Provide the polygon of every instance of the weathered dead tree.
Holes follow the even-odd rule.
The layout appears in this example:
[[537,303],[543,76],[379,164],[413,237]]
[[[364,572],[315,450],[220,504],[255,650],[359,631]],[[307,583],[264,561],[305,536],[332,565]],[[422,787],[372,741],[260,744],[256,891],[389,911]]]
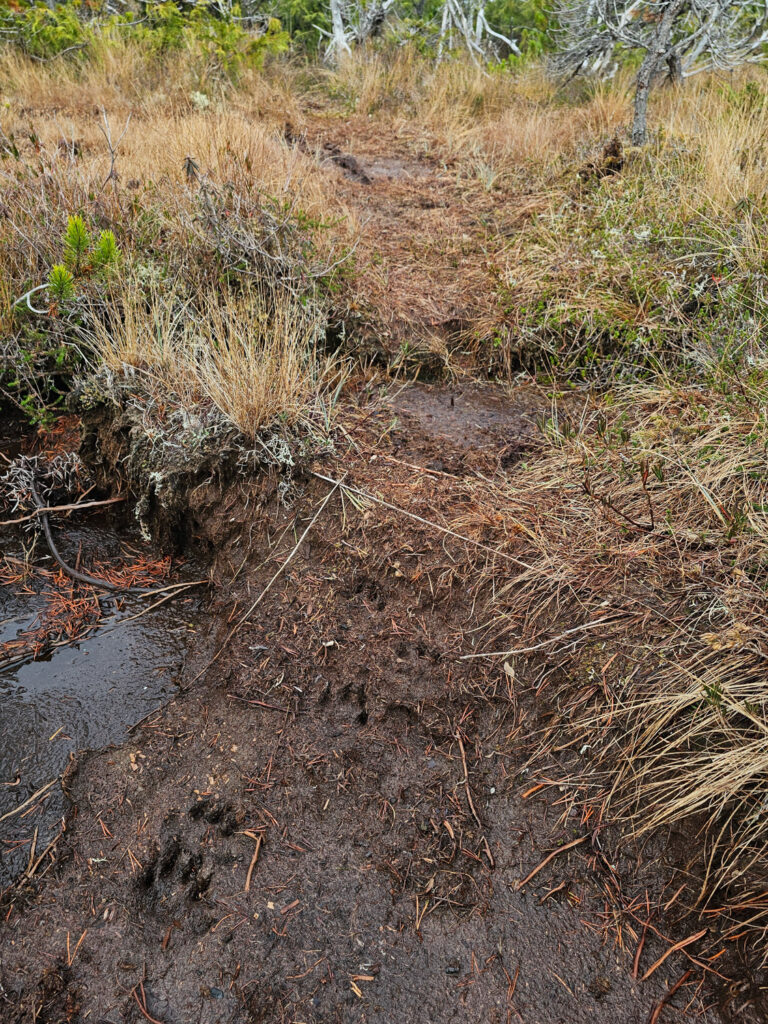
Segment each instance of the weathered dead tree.
[[381,32],[390,9],[394,5],[394,0],[330,0],[331,32],[328,33],[316,26],[329,39],[325,52],[325,60],[329,63],[337,63],[343,54],[351,52],[352,44],[362,44],[367,40],[375,37]]
[[475,58],[488,58],[496,48],[496,44],[500,41],[512,53],[519,55],[520,51],[515,41],[492,29],[487,20],[485,12],[485,0],[444,0],[442,8],[440,39],[438,53],[441,57],[445,48],[452,49],[458,44],[467,50]]
[[[519,55],[520,51],[515,41],[492,28],[486,17],[486,0],[444,0],[438,16],[440,20],[438,58],[446,51],[460,47],[466,50],[477,60],[486,59],[501,52],[509,52]],[[324,58],[330,63],[336,63],[344,53],[350,53],[353,45],[358,45],[380,34],[390,12],[394,7],[395,0],[330,0],[331,32],[318,28],[328,40]]]
[[665,71],[672,81],[680,81],[693,74],[708,70],[730,70],[742,64],[763,59],[768,38],[768,0],[557,0],[556,12],[561,34],[561,48],[554,62],[556,72],[572,76],[584,72],[608,77],[616,71],[621,54],[632,50],[643,55],[636,79],[632,139],[632,144],[641,145],[646,141],[648,99],[652,85]]

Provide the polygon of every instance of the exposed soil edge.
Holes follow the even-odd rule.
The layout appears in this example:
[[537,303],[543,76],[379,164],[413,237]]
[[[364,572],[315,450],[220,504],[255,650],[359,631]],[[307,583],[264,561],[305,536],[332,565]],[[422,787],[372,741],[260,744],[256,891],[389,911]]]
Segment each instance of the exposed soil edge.
[[[223,516],[213,514],[226,502],[234,504],[246,482],[236,463],[243,448],[236,443],[236,436],[219,438],[193,449],[155,448],[143,425],[137,409],[105,404],[83,410],[80,455],[100,489],[111,492],[126,487],[136,499],[135,513],[143,532],[164,549],[179,552],[193,548],[205,556],[214,556],[240,529],[235,518],[227,523]],[[249,499],[264,506],[274,497],[279,481],[278,474],[271,466],[262,466],[246,480]]]
[[[159,487],[156,471],[138,456],[142,449],[135,443],[141,429],[135,416],[109,407],[101,407],[87,413],[84,418],[82,455],[100,485],[107,489],[113,488],[116,479],[131,488],[143,505],[143,522],[150,527],[157,540],[178,550],[192,544],[217,556],[240,536],[243,526],[240,514],[227,519],[226,506],[234,507],[248,495],[249,502],[254,499],[265,509],[275,497],[278,480],[273,469],[255,475],[239,486],[236,480],[234,452],[203,452],[197,461],[188,459],[167,465]],[[89,759],[104,752],[92,752],[72,764],[71,779],[75,782]],[[605,997],[600,990],[603,980],[597,980],[594,999]],[[364,701],[359,717],[368,714]],[[411,714],[404,706],[402,715]]]

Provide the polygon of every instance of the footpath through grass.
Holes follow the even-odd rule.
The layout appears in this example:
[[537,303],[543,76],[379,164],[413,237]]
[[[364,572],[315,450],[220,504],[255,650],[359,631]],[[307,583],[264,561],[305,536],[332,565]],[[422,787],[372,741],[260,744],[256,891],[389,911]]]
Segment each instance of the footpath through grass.
[[655,92],[650,143],[640,151],[626,145],[629,108],[625,81],[557,87],[535,65],[486,71],[459,59],[436,64],[407,47],[358,53],[333,71],[274,54],[222,69],[197,37],[160,53],[143,38],[117,38],[112,31],[83,55],[44,62],[9,48],[0,53],[0,379],[4,396],[38,422],[52,419],[76,390],[81,403],[133,408],[154,449],[182,446],[189,453],[227,441],[285,466],[331,437],[340,394],[348,375],[439,372],[450,379],[479,378],[508,386],[530,377],[566,398],[542,427],[543,451],[458,514],[454,527],[525,560],[531,568],[519,575],[488,567],[488,650],[543,649],[570,674],[558,698],[562,727],[576,731],[583,765],[571,778],[586,821],[622,819],[639,831],[689,819],[701,822],[702,905],[749,921],[764,941],[768,902],[762,864],[768,839],[768,688],[765,684],[766,586],[766,218],[768,83],[762,70]]

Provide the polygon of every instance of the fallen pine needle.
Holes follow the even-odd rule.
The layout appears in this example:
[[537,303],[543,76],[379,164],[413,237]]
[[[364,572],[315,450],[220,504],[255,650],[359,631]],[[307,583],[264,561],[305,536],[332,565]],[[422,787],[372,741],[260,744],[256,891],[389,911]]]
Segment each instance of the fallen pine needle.
[[48,845],[45,849],[28,867],[25,873],[27,877],[31,878],[36,873],[37,869],[47,855],[54,847],[64,833],[62,829]]
[[22,811],[50,789],[60,779],[57,777],[42,787],[23,803],[12,810],[0,816],[0,822],[17,814]]
[[669,1001],[679,989],[688,979],[691,976],[692,972],[689,968],[681,977],[669,991],[664,995],[655,1008],[648,1024],[657,1024],[662,1010]]
[[640,960],[645,942],[647,932],[650,921],[650,919],[643,923],[643,929],[634,957],[632,973],[632,977],[636,979],[638,975]]
[[39,829],[36,825],[33,835],[28,863],[25,873],[27,876],[35,859],[36,847]]
[[520,889],[524,886],[558,855],[580,844],[586,840],[589,836],[583,836],[564,845],[553,851],[542,861],[521,881],[517,883],[516,889]]
[[259,835],[256,838],[256,842],[255,849],[248,869],[244,889],[245,893],[249,892],[253,873],[258,860],[263,836]]
[[641,980],[646,981],[666,959],[673,953],[686,947],[692,943],[700,939],[707,934],[708,929],[704,928],[693,935],[674,944],[646,971]]
[[161,1024],[163,1023],[150,1016],[146,1008],[146,997],[144,992],[143,983],[140,983],[143,997],[144,997],[144,1006],[139,998],[136,987],[132,990],[132,994],[143,1016],[153,1024]]
[[67,966],[71,967],[74,961],[78,951],[87,933],[87,927],[83,932],[71,954],[70,953],[70,934],[68,931],[66,943],[67,947]]
[[468,805],[473,816],[479,827],[482,827],[479,817],[475,808],[470,789],[466,756],[460,733],[457,728],[456,735],[459,744],[464,772],[464,780]]

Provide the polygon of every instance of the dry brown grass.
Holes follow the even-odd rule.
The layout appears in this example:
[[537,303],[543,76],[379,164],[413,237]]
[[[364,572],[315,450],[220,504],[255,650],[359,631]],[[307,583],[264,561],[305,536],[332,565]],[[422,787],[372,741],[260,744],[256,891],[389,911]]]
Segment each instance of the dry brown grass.
[[[137,47],[117,41],[97,49],[96,58],[81,68],[33,62],[7,52],[0,61],[0,88],[7,104],[0,114],[0,128],[21,143],[24,167],[38,176],[21,190],[16,166],[4,163],[14,227],[1,225],[11,270],[3,275],[15,292],[42,279],[55,256],[56,232],[34,226],[39,191],[49,212],[48,224],[63,225],[69,212],[91,210],[102,227],[129,223],[143,262],[155,262],[156,241],[162,234],[172,265],[195,232],[196,202],[182,169],[189,154],[217,186],[294,203],[312,219],[327,225],[315,238],[331,259],[361,235],[355,281],[339,295],[337,312],[395,349],[438,351],[446,362],[458,346],[488,364],[487,346],[494,341],[493,368],[510,374],[545,355],[581,359],[584,352],[634,345],[633,358],[681,334],[680,309],[700,282],[726,259],[754,278],[762,264],[763,228],[756,217],[746,218],[744,201],[759,203],[765,192],[765,170],[759,156],[765,129],[765,105],[738,100],[754,72],[726,87],[717,80],[656,92],[652,120],[661,130],[650,155],[629,160],[621,176],[584,184],[576,175],[629,120],[626,80],[568,96],[535,67],[489,74],[470,62],[451,60],[435,66],[408,47],[355,55],[333,72],[274,62],[265,72],[248,72],[236,90],[212,81],[206,111],[195,110],[192,93],[200,86],[179,55],[150,63]],[[384,189],[345,188],[320,148],[351,109],[362,155],[408,152],[404,177]],[[102,104],[116,135],[133,114],[117,160],[121,197],[102,185],[110,164],[99,124]],[[287,120],[294,135],[309,132],[308,146],[288,145],[282,135]],[[420,183],[409,166],[425,159],[433,171]],[[60,147],[75,138],[80,154],[74,161]]]
[[13,49],[4,49],[0,57],[0,94],[4,100],[16,101],[36,113],[57,110],[87,115],[104,107],[115,113],[131,110],[137,115],[159,109],[174,113],[193,109],[193,93],[203,93],[222,109],[236,106],[261,122],[278,123],[297,112],[300,104],[295,82],[296,68],[291,63],[270,64],[264,69],[242,69],[236,87],[220,76],[206,77],[194,55],[183,49],[154,55],[145,47],[125,37],[116,29],[95,37],[89,47],[89,58],[85,61],[56,60],[48,62],[36,61]]
[[159,415],[181,413],[192,435],[222,422],[233,426],[251,443],[263,432],[275,427],[323,432],[329,429],[335,397],[345,373],[342,361],[320,353],[325,327],[323,312],[318,306],[303,306],[288,292],[261,291],[258,287],[234,295],[224,290],[205,293],[194,300],[156,287],[148,290],[131,282],[112,301],[122,315],[108,326],[96,316],[88,354],[96,372],[107,367],[123,396],[148,412],[147,426]]
[[508,488],[496,488],[486,514],[471,506],[452,524],[458,532],[497,539],[500,552],[521,559],[515,570],[498,557],[492,571],[494,594],[485,640],[488,651],[506,651],[507,661],[527,663],[539,673],[537,686],[552,714],[540,754],[547,762],[552,747],[562,748],[562,730],[571,732],[572,761],[560,765],[574,802],[581,803],[584,822],[595,828],[620,820],[637,835],[683,823],[694,836],[688,867],[700,881],[694,909],[755,930],[758,950],[768,955],[768,878],[764,869],[768,843],[768,648],[768,598],[765,585],[768,491],[764,469],[768,432],[764,415],[766,365],[748,381],[738,383],[730,395],[669,384],[615,389],[609,401],[574,403],[546,426],[548,452],[517,473]]
[[[312,156],[287,143],[281,131],[288,106],[266,78],[235,104],[220,94],[205,111],[196,109],[175,56],[136,93],[136,49],[116,47],[77,75],[65,66],[37,65],[10,53],[0,57],[0,80],[8,87],[0,121],[6,157],[0,167],[5,215],[0,223],[0,273],[3,317],[13,352],[50,345],[72,346],[72,324],[81,323],[108,368],[140,367],[146,398],[167,407],[214,409],[249,438],[279,418],[291,425],[314,416],[316,402],[322,403],[329,367],[316,355],[326,305],[319,282],[325,269],[342,262],[354,239],[355,225]],[[109,286],[87,274],[78,283],[74,307],[37,318],[13,300],[46,279],[51,267],[62,260],[64,230],[70,215],[81,214],[94,238],[102,229],[113,229],[123,256]],[[109,180],[110,159],[104,117],[116,146],[115,177]],[[193,309],[199,320],[194,331],[185,319]]]
[[[514,73],[487,73],[470,63],[451,60],[435,67],[405,48],[373,55],[357,54],[323,80],[332,103],[358,112],[354,130],[359,153],[409,150],[441,169],[441,180],[430,185],[442,212],[442,235],[431,247],[418,228],[398,233],[394,203],[387,213],[393,228],[380,232],[375,209],[369,249],[384,256],[375,272],[366,267],[364,288],[375,316],[387,317],[388,308],[375,289],[413,296],[414,317],[407,317],[408,300],[398,303],[396,337],[413,336],[411,343],[428,349],[432,342],[482,353],[494,342],[493,367],[507,374],[555,359],[561,364],[603,361],[593,372],[606,376],[605,355],[619,355],[619,362],[646,362],[717,345],[727,325],[691,324],[686,310],[695,296],[727,300],[728,288],[759,313],[765,233],[762,210],[766,192],[764,145],[766,110],[764,72],[747,71],[726,83],[716,77],[698,80],[682,89],[660,88],[653,94],[653,140],[645,152],[628,150],[622,173],[600,179],[589,172],[612,137],[626,141],[631,81],[625,74],[609,85],[561,89],[534,66]],[[436,315],[425,308],[409,268],[413,247],[442,309]],[[458,337],[445,338],[446,325],[457,325]],[[448,178],[455,185],[447,203],[443,199]],[[378,132],[381,142],[373,147],[367,136]]]
[[436,153],[452,160],[476,160],[479,156],[520,184],[522,174],[537,175],[537,189],[542,185],[542,169],[563,166],[624,124],[629,115],[625,81],[596,89],[588,99],[576,104],[565,102],[557,87],[540,66],[531,65],[513,73],[498,71],[490,73],[469,60],[450,60],[437,64],[427,61],[410,47],[399,47],[393,50],[368,54],[361,50],[344,60],[338,69],[326,74],[326,86],[334,97],[342,98],[353,110],[385,120],[391,118],[416,125],[431,138]]

